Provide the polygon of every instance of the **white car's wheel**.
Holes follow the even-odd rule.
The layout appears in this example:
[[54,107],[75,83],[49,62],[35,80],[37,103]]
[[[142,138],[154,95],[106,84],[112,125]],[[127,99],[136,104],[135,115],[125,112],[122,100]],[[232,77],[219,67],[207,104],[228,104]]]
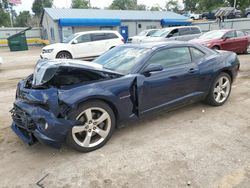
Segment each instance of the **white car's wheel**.
[[68,52],[66,51],[63,51],[59,52],[56,56],[56,58],[61,59],[72,59],[72,55]]

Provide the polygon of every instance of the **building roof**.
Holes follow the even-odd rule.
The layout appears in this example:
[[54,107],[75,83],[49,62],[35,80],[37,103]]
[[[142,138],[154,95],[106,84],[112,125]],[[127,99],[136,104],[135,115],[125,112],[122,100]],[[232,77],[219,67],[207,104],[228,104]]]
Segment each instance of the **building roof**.
[[57,20],[67,18],[67,19],[84,18],[95,18],[110,19],[133,20],[159,20],[166,19],[183,20],[187,20],[188,18],[179,14],[173,12],[167,11],[153,11],[131,10],[114,10],[92,9],[71,9],[65,8],[61,9],[49,8],[45,8],[45,13],[47,13],[53,20]]

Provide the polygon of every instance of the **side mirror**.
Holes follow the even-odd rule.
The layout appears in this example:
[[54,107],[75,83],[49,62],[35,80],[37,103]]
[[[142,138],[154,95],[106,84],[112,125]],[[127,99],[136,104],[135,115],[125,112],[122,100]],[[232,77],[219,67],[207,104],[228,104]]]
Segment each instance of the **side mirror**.
[[170,34],[168,34],[166,38],[170,38],[174,36],[173,35],[171,32]]
[[152,72],[162,71],[164,69],[162,65],[158,64],[149,64],[142,72],[142,74],[147,75],[148,75]]
[[225,41],[230,38],[226,36],[226,37],[221,38],[224,40],[222,41]]
[[72,44],[77,44],[78,43],[77,39],[74,39],[72,42]]

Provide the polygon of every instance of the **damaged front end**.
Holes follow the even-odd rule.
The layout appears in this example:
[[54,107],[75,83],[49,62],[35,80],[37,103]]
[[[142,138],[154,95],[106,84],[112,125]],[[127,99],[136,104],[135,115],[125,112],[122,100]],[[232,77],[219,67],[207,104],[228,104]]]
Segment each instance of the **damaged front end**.
[[74,63],[60,60],[62,61],[46,61],[38,62],[35,68],[34,74],[19,82],[17,87],[16,98],[13,109],[11,111],[13,121],[12,126],[13,131],[26,143],[30,145],[34,144],[37,140],[42,143],[50,145],[58,149],[65,140],[68,133],[74,125],[80,124],[81,123],[68,117],[68,114],[71,109],[70,105],[65,103],[60,99],[59,94],[64,90],[69,90],[73,88],[95,82],[98,82],[103,80],[116,78],[121,76],[121,75],[107,71],[102,71],[100,67],[94,67],[81,64],[80,62]]

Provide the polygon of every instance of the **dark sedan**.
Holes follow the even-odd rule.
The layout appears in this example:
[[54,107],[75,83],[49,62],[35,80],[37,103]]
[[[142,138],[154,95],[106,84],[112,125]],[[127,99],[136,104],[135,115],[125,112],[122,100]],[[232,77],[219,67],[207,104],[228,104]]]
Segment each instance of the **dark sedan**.
[[219,50],[225,50],[232,51],[238,53],[250,53],[250,36],[247,32],[243,31],[235,30],[227,29],[229,30],[215,30],[205,33],[198,38],[196,39],[191,40],[190,42],[201,44],[208,47],[209,48]]
[[87,62],[68,60],[41,61],[37,64],[34,74],[23,80],[18,84],[15,103],[12,112],[13,123],[12,128],[17,135],[28,144],[32,144],[38,141],[58,148],[65,142],[71,147],[82,152],[89,152],[101,147],[108,141],[116,128],[131,120],[135,120],[158,110],[164,109],[169,110],[199,101],[203,101],[214,106],[222,106],[227,100],[231,91],[231,86],[237,74],[240,65],[236,54],[231,52],[215,51],[199,45],[180,42],[166,42],[162,43],[152,43],[133,45],[125,45],[112,49],[92,62]]

